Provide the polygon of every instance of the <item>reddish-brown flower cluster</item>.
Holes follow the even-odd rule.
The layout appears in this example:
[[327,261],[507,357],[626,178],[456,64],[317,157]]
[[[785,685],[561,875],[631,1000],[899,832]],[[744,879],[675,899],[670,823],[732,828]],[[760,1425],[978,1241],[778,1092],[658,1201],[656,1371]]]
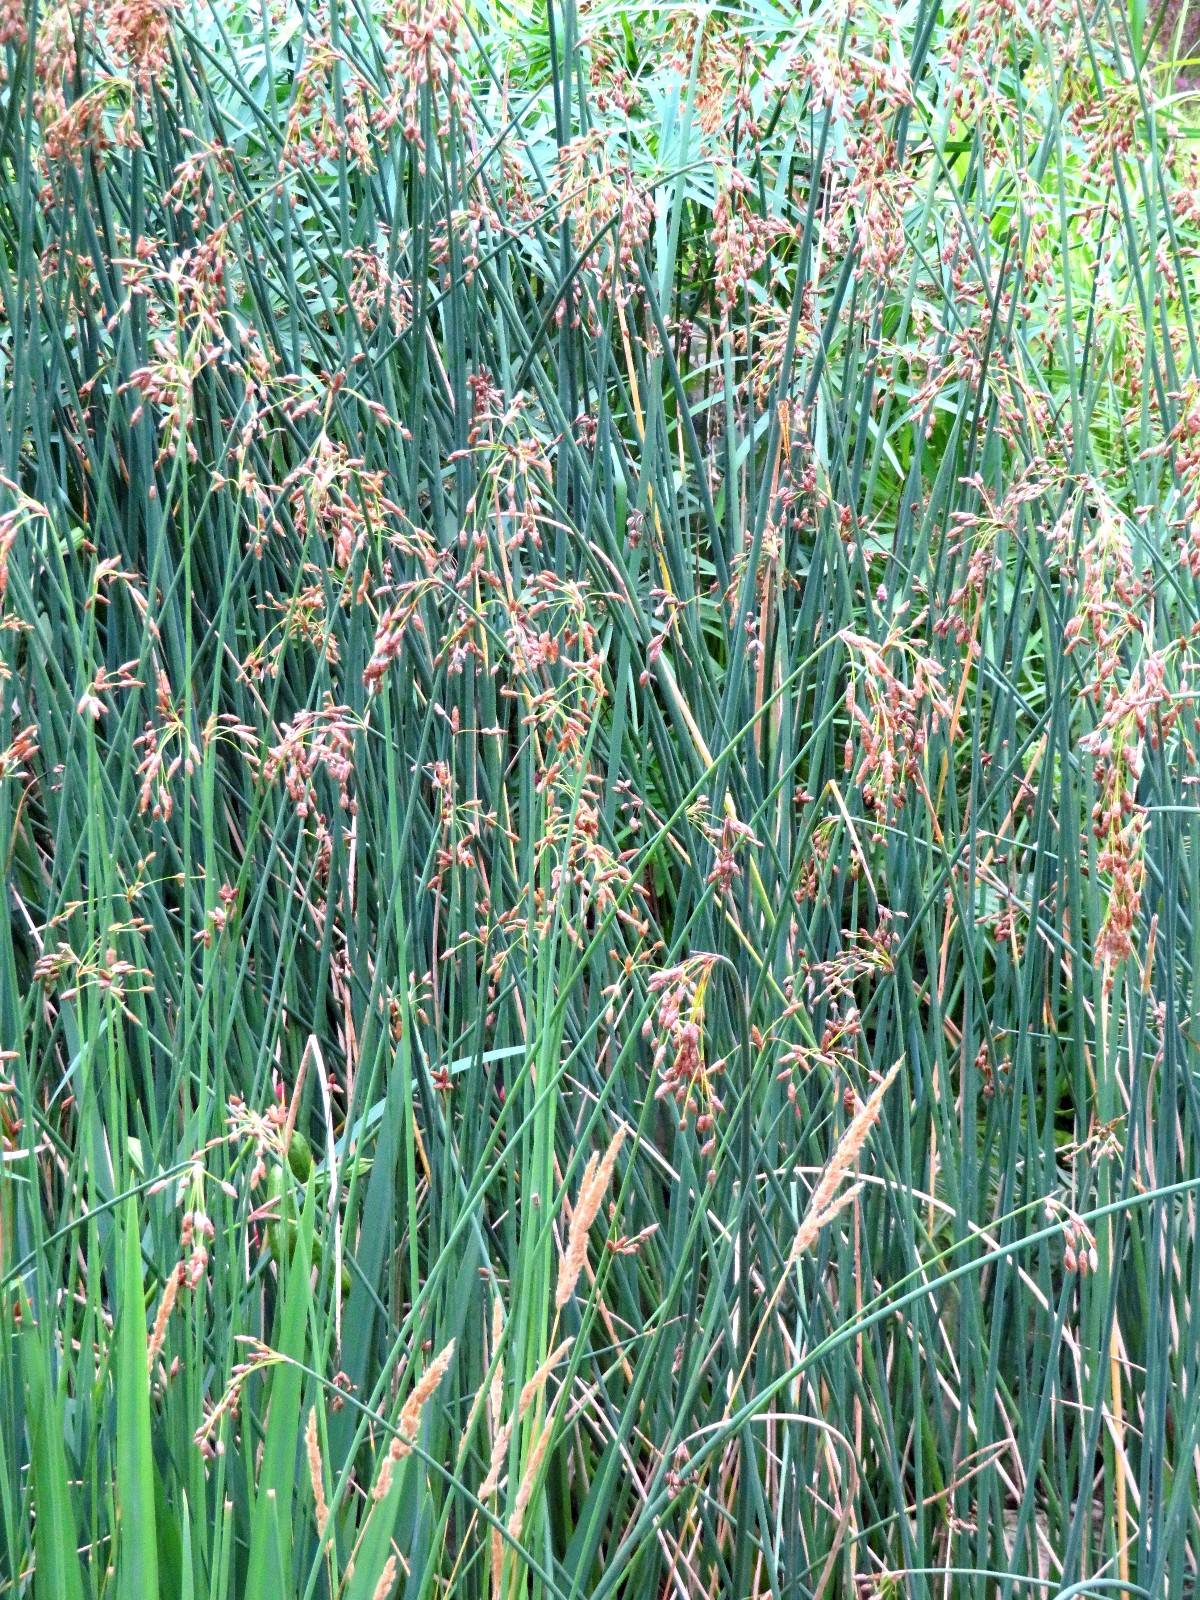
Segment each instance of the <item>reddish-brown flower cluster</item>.
[[138,952],[149,926],[143,919],[133,918],[110,926],[104,935],[81,953],[63,941],[44,949],[33,967],[33,978],[63,1001],[73,1000],[87,989],[93,989],[111,1000],[127,1014],[126,998],[132,994],[147,992],[151,988],[152,975],[146,966],[121,954],[120,945],[128,943]]
[[940,685],[944,670],[914,644],[915,623],[906,631],[895,623],[882,644],[854,632],[842,632],[851,663],[844,704],[858,738],[847,737],[844,764],[862,790],[865,802],[881,821],[900,804],[911,785],[923,790],[922,760],[930,734],[950,716],[950,706]]
[[381,230],[378,246],[370,249],[362,248],[350,251],[347,260],[352,270],[347,304],[365,333],[369,333],[382,325],[397,333],[409,325],[412,314],[412,284],[390,265],[387,258],[390,241],[386,230]]
[[24,0],[0,0],[0,47],[13,46],[19,49],[27,41],[27,8]]
[[95,721],[99,720],[106,712],[103,696],[119,690],[126,690],[141,687],[141,680],[136,677],[137,660],[131,660],[114,669],[100,668],[77,704],[77,712]]
[[[520,696],[525,701],[527,725],[538,728],[555,756],[579,751],[586,743],[598,707],[607,694],[598,629],[603,608],[585,586],[542,571],[532,580],[524,597],[507,604],[505,639],[508,669],[517,687],[502,692]],[[553,781],[556,773],[552,763],[542,775],[542,784]]]
[[354,769],[353,756],[356,725],[350,708],[327,701],[320,709],[301,712],[281,729],[278,740],[269,750],[263,762],[263,777],[270,782],[281,776],[297,816],[303,819],[313,818],[320,826],[324,821],[319,809],[314,779],[319,770],[325,772],[337,787],[339,805],[352,815],[357,806],[350,789]]
[[549,860],[550,893],[543,898],[539,889],[535,894],[536,903],[545,909],[537,921],[537,932],[544,936],[550,929],[549,913],[556,908],[572,908],[562,920],[563,935],[578,949],[585,948],[587,930],[610,912],[639,939],[648,934],[641,887],[633,880],[628,865],[603,836],[603,787],[599,778],[590,773],[580,778],[568,769],[558,771],[554,782],[539,785],[547,805],[538,843],[538,858]]
[[[1096,528],[1079,553],[1080,593],[1078,609],[1065,628],[1068,652],[1089,652],[1089,699],[1097,709],[1096,725],[1079,746],[1092,760],[1098,795],[1091,813],[1092,833],[1098,844],[1097,869],[1108,884],[1105,910],[1094,948],[1111,987],[1118,965],[1132,954],[1145,877],[1144,848],[1149,815],[1137,799],[1146,745],[1154,748],[1172,732],[1191,693],[1172,687],[1167,673],[1177,648],[1149,649],[1153,618],[1146,605],[1146,586],[1134,568],[1130,538],[1124,522],[1099,484],[1089,484],[1087,512]],[[1069,512],[1057,533],[1061,550],[1067,550]],[[1129,660],[1140,648],[1141,656],[1132,667]]]
[[378,693],[392,664],[400,657],[410,626],[419,633],[424,631],[425,625],[419,610],[422,600],[432,587],[425,581],[401,585],[401,592],[398,598],[382,612],[377,623],[372,653],[363,673],[363,681],[371,693]]
[[20,730],[7,747],[0,750],[0,781],[7,779],[25,778],[29,776],[29,765],[38,751],[37,728],[31,725]]
[[1106,912],[1096,943],[1096,954],[1110,969],[1133,953],[1132,935],[1140,904],[1145,875],[1144,838],[1148,825],[1148,812],[1136,799],[1145,743],[1156,744],[1170,733],[1181,713],[1186,697],[1172,692],[1167,681],[1167,654],[1153,651],[1145,657],[1125,688],[1110,683],[1099,724],[1080,746],[1094,758],[1099,795],[1092,811],[1092,829],[1099,846],[1097,867],[1110,883]]
[[[1145,588],[1134,568],[1131,543],[1122,520],[1098,484],[1088,486],[1096,523],[1095,533],[1083,545],[1079,557],[1081,583],[1078,607],[1063,631],[1068,651],[1090,644],[1093,650],[1093,695],[1098,698],[1101,687],[1121,670],[1123,646],[1141,635],[1146,622],[1140,610]],[[1062,549],[1069,534],[1069,518],[1065,516],[1057,536]]]
[[1011,486],[997,505],[980,477],[971,480],[970,485],[979,495],[983,507],[977,511],[960,511],[954,514],[954,523],[961,542],[951,549],[956,557],[963,548],[969,550],[966,572],[962,581],[950,595],[948,611],[934,623],[934,633],[943,638],[952,633],[958,644],[977,655],[979,621],[992,578],[998,569],[997,542],[1002,533],[1018,534],[1025,508],[1038,500],[1047,491],[1048,479],[1039,471],[1030,471]]
[[659,1078],[655,1099],[673,1098],[678,1109],[681,1128],[694,1118],[695,1132],[703,1138],[699,1154],[706,1159],[716,1150],[716,1123],[725,1106],[713,1084],[725,1068],[723,1059],[705,1060],[704,1017],[706,991],[716,963],[716,957],[697,953],[678,965],[652,975],[648,985],[650,992],[659,996],[656,1012],[643,1023],[643,1037],[654,1040],[653,1071]]
[[[615,292],[624,306],[638,294],[640,283],[636,255],[648,242],[655,215],[652,191],[639,188],[625,159],[613,153],[602,130],[594,130],[567,143],[560,152],[559,163],[564,207],[571,220],[576,248],[587,251],[589,298],[594,308]],[[559,316],[577,322],[582,302],[581,292],[575,300],[560,302]]]
[[[34,109],[49,144],[54,127],[67,113],[67,94],[79,76],[78,37],[87,33],[92,21],[86,10],[77,18],[68,4],[60,4],[45,11],[40,19],[34,44]],[[47,153],[53,160],[61,153],[57,148],[48,148]],[[60,145],[66,136],[59,136]]]
[[200,749],[190,731],[188,718],[175,701],[165,673],[158,669],[156,675],[156,700],[157,720],[148,720],[134,747],[143,752],[137,771],[139,781],[139,814],[149,813],[154,820],[169,821],[174,808],[172,781],[182,771],[186,778],[192,775],[202,759]]
[[1063,1215],[1062,1230],[1064,1242],[1063,1263],[1065,1271],[1082,1277],[1099,1270],[1099,1256],[1094,1233],[1072,1209],[1056,1199],[1052,1198],[1047,1202],[1046,1211],[1052,1221]]
[[406,138],[423,151],[428,130],[423,124],[423,108],[427,97],[439,136],[446,137],[455,118],[463,126],[473,122],[472,100],[457,61],[465,30],[463,12],[458,0],[391,0],[380,18],[395,47],[396,101],[390,113],[399,122]]
[[111,0],[104,10],[104,23],[108,38],[118,61],[130,71],[140,92],[148,97],[153,86],[163,78],[170,64],[171,28],[173,17],[181,8],[181,0]]
[[773,242],[780,230],[776,224],[759,213],[752,204],[753,188],[748,175],[733,167],[725,175],[717,195],[713,213],[711,236],[714,254],[716,301],[731,317],[742,293],[767,260]]
[[215,1237],[215,1225],[205,1212],[189,1210],[183,1214],[181,1226],[181,1246],[184,1256],[181,1268],[185,1285],[194,1290],[204,1284],[209,1258],[208,1246]]
[[335,567],[344,572],[372,534],[381,535],[392,516],[403,521],[404,512],[385,495],[383,472],[367,470],[363,461],[351,457],[347,448],[323,430],[303,463],[289,477],[286,484],[295,531],[303,545],[314,537],[329,545]]
[[166,340],[156,341],[156,361],[133,372],[124,388],[134,390],[142,399],[130,416],[130,426],[136,426],[146,405],[154,408],[159,427],[160,447],[157,464],[161,464],[181,450],[193,464],[198,458],[191,428],[193,386],[203,363],[194,349],[182,355],[170,347]]
[[[378,99],[345,55],[323,39],[311,41],[297,76],[289,110],[282,155],[285,164],[296,169],[335,161],[344,154],[352,164],[360,164],[369,171],[374,162],[367,130],[371,120],[371,107]],[[345,113],[339,118],[336,109],[335,79],[339,79],[347,97]]]
[[722,821],[715,843],[716,851],[714,863],[706,879],[708,883],[715,885],[717,893],[724,896],[730,895],[735,881],[743,871],[737,858],[738,852],[747,845],[759,845],[752,829],[732,815],[726,815]]

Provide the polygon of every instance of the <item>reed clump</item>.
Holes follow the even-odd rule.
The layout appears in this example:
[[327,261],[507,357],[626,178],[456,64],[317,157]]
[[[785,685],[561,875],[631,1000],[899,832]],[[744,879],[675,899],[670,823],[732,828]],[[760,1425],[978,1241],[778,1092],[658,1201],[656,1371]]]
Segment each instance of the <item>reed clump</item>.
[[1145,9],[1048,0],[687,7],[342,0],[0,0],[0,1468],[0,1589],[34,1599],[561,1600],[693,1595],[1008,1599],[1027,1589],[1186,1597],[1200,1578],[1196,1444],[1200,1029],[1196,1024],[1200,594],[1200,159],[1194,98]]

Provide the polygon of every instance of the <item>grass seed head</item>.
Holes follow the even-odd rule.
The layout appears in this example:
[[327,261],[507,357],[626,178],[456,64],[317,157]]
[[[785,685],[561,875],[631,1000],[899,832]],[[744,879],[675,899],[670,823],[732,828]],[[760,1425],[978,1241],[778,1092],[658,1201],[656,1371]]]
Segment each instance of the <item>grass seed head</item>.
[[601,1207],[624,1137],[624,1129],[620,1127],[601,1161],[593,1154],[585,1168],[578,1199],[570,1221],[567,1244],[561,1255],[555,1297],[556,1310],[561,1311],[573,1294],[586,1258],[589,1231]]

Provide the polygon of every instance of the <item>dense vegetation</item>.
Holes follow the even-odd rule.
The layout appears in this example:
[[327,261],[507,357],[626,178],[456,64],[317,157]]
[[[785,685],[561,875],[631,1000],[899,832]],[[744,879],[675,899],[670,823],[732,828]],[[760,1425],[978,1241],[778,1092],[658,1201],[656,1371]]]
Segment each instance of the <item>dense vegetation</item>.
[[0,1592],[43,1600],[386,1600],[1191,1595],[1200,1561],[1200,1080],[1196,661],[1200,661],[1200,143],[1168,37],[1136,0],[914,0],[681,6],[496,0],[4,0],[0,11],[0,825],[8,909],[0,937]]

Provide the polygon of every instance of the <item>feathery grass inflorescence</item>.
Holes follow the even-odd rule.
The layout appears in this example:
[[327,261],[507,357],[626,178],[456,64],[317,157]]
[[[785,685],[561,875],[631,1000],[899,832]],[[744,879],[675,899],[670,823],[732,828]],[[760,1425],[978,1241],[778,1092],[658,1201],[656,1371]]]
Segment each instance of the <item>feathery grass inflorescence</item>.
[[554,1299],[556,1309],[561,1311],[571,1298],[586,1260],[590,1231],[608,1191],[617,1158],[626,1133],[622,1126],[616,1133],[602,1157],[593,1153],[584,1169],[576,1202],[571,1212],[566,1243],[561,1252]]
[[860,1180],[844,1187],[846,1179],[854,1169],[873,1128],[879,1119],[886,1091],[899,1073],[901,1063],[896,1061],[854,1113],[813,1191],[791,1249],[789,1260],[792,1264],[807,1252],[824,1229],[861,1194],[862,1188]]

